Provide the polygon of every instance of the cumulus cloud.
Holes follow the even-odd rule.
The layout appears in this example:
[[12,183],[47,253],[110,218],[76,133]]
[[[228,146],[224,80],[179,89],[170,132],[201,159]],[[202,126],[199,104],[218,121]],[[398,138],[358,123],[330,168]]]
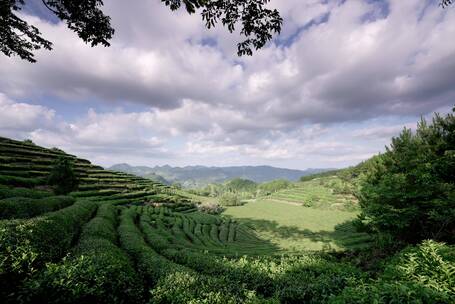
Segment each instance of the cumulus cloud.
[[55,111],[39,105],[33,105],[25,103],[15,102],[7,97],[5,94],[0,93],[0,129],[8,135],[14,136],[35,130],[35,128],[44,127],[52,127],[52,123],[55,116]]
[[[455,101],[455,45],[450,42],[455,34],[455,9],[443,9],[428,1],[410,0],[371,1],[305,0],[272,1],[270,5],[279,9],[285,21],[282,34],[252,57],[236,57],[235,50],[238,34],[230,35],[223,27],[207,30],[198,16],[189,16],[183,11],[172,12],[158,1],[141,1],[132,5],[128,1],[105,1],[105,10],[112,18],[116,33],[110,48],[89,48],[62,24],[46,18],[43,12],[25,18],[41,29],[46,37],[55,42],[55,50],[37,52],[38,63],[30,64],[19,59],[0,56],[0,72],[8,77],[0,77],[0,106],[10,109],[0,113],[0,130],[7,134],[26,133],[43,143],[62,146],[89,155],[107,163],[129,152],[137,161],[167,157],[175,162],[247,163],[260,162],[296,167],[328,164],[348,165],[381,151],[391,135],[396,135],[404,125],[438,109],[448,109]],[[92,110],[77,119],[57,118],[55,111],[47,107],[21,103],[16,100],[33,100],[35,96],[48,96],[77,107],[79,101],[118,105],[126,101],[137,105],[133,111]]]

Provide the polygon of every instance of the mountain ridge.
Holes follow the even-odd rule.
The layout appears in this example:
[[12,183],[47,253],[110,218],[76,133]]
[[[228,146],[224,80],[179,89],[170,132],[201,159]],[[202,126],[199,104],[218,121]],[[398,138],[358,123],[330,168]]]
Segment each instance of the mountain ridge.
[[180,167],[173,167],[168,165],[148,167],[150,166],[133,166],[126,163],[120,164],[116,164],[108,168],[110,170],[119,171],[138,175],[143,177],[155,179],[162,178],[170,183],[180,183],[185,187],[191,188],[204,186],[210,183],[221,183],[234,178],[242,178],[251,180],[258,183],[279,179],[286,179],[292,181],[296,181],[302,176],[333,170],[333,168],[311,168],[303,170],[273,167],[268,165],[252,166],[228,166],[224,167],[195,165]]

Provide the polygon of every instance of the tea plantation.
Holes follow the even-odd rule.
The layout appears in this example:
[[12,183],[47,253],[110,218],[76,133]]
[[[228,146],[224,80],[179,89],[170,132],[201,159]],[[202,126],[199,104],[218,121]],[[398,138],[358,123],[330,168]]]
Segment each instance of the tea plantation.
[[[85,160],[56,149],[47,149],[28,143],[0,137],[0,303],[455,303],[455,247],[428,240],[405,249],[384,260],[374,252],[374,245],[368,236],[354,232],[351,225],[340,238],[351,242],[351,246],[340,246],[338,251],[327,250],[305,251],[305,236],[293,238],[296,246],[280,246],[280,242],[263,236],[254,223],[246,221],[236,214],[235,208],[251,208],[246,205],[227,210],[224,215],[213,215],[199,211],[198,204],[183,192],[150,180],[123,173],[108,171]],[[350,204],[339,201],[330,202],[333,196],[312,192],[312,206],[300,206],[288,205],[282,202],[309,197],[304,187],[274,194],[262,206],[259,200],[251,213],[270,212],[270,222],[277,213],[283,218],[300,212],[319,216],[316,221],[330,221],[330,212],[324,206],[339,203]],[[61,195],[55,195],[48,178],[56,161],[63,157],[71,161],[78,183],[77,190]],[[340,224],[353,218],[352,210],[335,210],[335,217],[346,213]]]

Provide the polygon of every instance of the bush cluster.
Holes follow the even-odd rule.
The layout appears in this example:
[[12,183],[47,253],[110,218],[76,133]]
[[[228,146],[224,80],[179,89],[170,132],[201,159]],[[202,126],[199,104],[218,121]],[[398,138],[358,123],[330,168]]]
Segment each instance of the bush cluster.
[[221,214],[224,210],[224,208],[218,204],[213,204],[213,203],[211,204],[201,204],[197,206],[198,210],[205,213],[214,215]]
[[78,181],[74,172],[72,161],[68,157],[60,156],[56,161],[52,169],[48,178],[48,183],[54,186],[54,190],[56,194],[66,194],[77,189]]
[[36,199],[24,197],[13,197],[0,200],[0,219],[10,219],[29,218],[49,212],[57,210],[74,204],[75,200],[74,198],[66,196],[54,196]]
[[438,303],[442,304],[455,302],[455,246],[450,246],[432,241],[428,240],[417,246],[410,246],[397,254],[386,266],[383,274],[378,279],[360,280],[346,288],[337,296],[332,298],[330,302],[338,304],[343,303],[365,304],[374,303]]
[[46,191],[23,188],[11,188],[6,186],[0,185],[0,199],[17,197],[32,198],[36,199],[48,197],[54,194],[50,193],[52,192]]
[[362,208],[361,219],[370,231],[377,233],[389,234],[396,240],[406,243],[417,243],[425,239],[431,239],[455,242],[455,134],[455,117],[452,113],[445,116],[436,114],[430,125],[424,119],[419,123],[415,133],[408,129],[404,129],[398,137],[392,139],[392,143],[385,153],[374,158],[366,165],[367,169],[360,193],[360,204]]
[[0,175],[0,184],[2,185],[6,185],[18,187],[33,187],[46,184],[46,180],[41,178],[33,178],[14,176],[4,175]]
[[143,303],[143,283],[136,273],[131,262],[125,252],[116,245],[117,237],[116,227],[117,217],[117,211],[115,207],[110,205],[101,205],[98,209],[96,216],[85,225],[78,244],[72,251],[69,257],[65,258],[63,262],[47,264],[46,268],[28,281],[22,291],[22,298],[32,303],[80,303],[88,301],[92,303]]
[[237,194],[229,192],[223,194],[217,199],[219,200],[219,204],[223,206],[240,206],[244,204],[241,200]]
[[3,291],[10,290],[14,290],[14,286],[24,278],[32,275],[46,263],[62,257],[66,254],[81,230],[82,225],[89,220],[96,209],[96,204],[91,202],[78,202],[71,206],[51,213],[49,213],[45,216],[24,220],[16,220],[0,221],[0,281],[4,282]]

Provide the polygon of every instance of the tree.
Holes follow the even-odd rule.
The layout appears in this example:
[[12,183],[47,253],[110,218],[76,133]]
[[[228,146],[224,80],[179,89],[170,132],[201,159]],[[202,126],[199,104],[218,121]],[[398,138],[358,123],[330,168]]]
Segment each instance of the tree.
[[[260,49],[271,39],[274,33],[280,33],[282,21],[278,11],[265,8],[269,0],[160,0],[172,10],[177,10],[183,5],[189,14],[199,11],[207,28],[212,28],[220,21],[231,33],[235,31],[237,23],[241,23],[240,33],[247,38],[238,44],[238,55],[252,55],[252,49]],[[42,0],[43,5],[60,19],[86,43],[90,43],[92,47],[100,44],[106,46],[110,45],[109,41],[115,32],[110,23],[111,18],[105,15],[101,9],[103,5],[103,0]],[[52,42],[43,38],[39,29],[17,16],[17,12],[21,11],[27,0],[2,0],[0,7],[0,49],[7,56],[15,55],[30,62],[37,62],[32,51],[43,49],[52,50]]]
[[440,7],[441,5],[444,9],[445,8],[454,3],[455,1],[455,0],[441,0],[440,3]]
[[[106,46],[110,45],[108,41],[112,38],[114,31],[110,24],[110,18],[103,13],[100,8],[103,4],[102,0],[82,0],[78,1],[64,0],[42,0],[43,5],[58,17],[58,18],[66,23],[69,29],[74,30],[84,42],[89,43],[93,46],[100,44]],[[43,48],[48,50],[52,50],[52,43],[41,36],[39,29],[18,17],[15,13],[21,10],[25,4],[25,0],[2,0],[2,4],[0,4],[0,47],[2,52],[7,56],[16,55],[31,62],[35,62],[33,51]]]
[[263,194],[267,194],[267,195],[278,191],[281,190],[289,188],[292,186],[292,183],[287,180],[279,179],[268,182],[260,184],[258,188],[262,193]]
[[55,187],[54,192],[57,194],[66,194],[77,189],[78,181],[74,172],[73,167],[71,160],[67,157],[61,155],[56,161],[51,171],[47,182]]
[[243,205],[239,197],[236,193],[230,193],[229,192],[222,194],[219,198],[219,204],[223,206],[238,206]]
[[247,179],[237,178],[236,178],[229,181],[225,183],[225,189],[230,192],[248,192],[253,193],[256,191],[257,185],[255,182]]
[[429,125],[423,118],[419,124],[415,133],[408,129],[404,129],[398,137],[394,138],[384,154],[373,158],[365,175],[360,192],[360,204],[362,208],[361,218],[371,232],[391,236],[396,240],[402,241],[406,243],[416,243],[424,239],[433,239],[451,242],[455,242],[455,117],[453,113],[443,116],[436,114]]

